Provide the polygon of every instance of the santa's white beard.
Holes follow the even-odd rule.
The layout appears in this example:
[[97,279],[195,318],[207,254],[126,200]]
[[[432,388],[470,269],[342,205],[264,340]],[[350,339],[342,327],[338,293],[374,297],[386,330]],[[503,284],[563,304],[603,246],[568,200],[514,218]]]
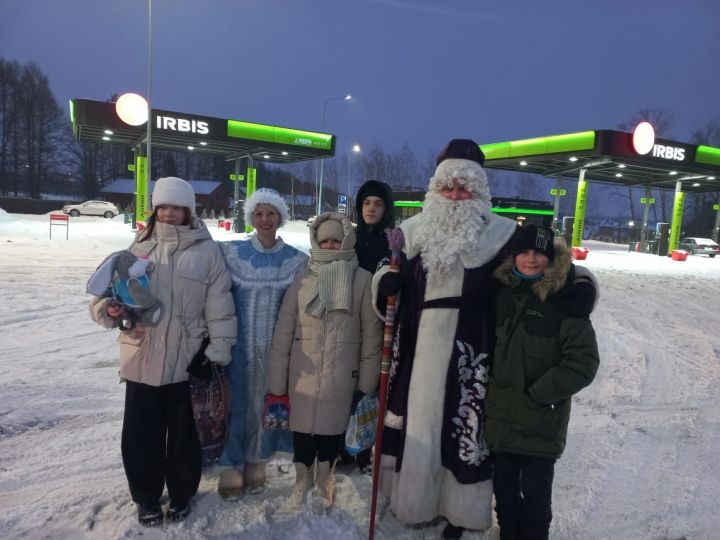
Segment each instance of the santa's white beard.
[[491,212],[489,204],[477,198],[459,201],[452,201],[435,192],[427,192],[419,222],[414,235],[422,257],[423,266],[426,271],[429,285],[441,283],[451,269],[456,263],[461,254],[477,252],[481,241],[480,234],[487,220],[486,216]]

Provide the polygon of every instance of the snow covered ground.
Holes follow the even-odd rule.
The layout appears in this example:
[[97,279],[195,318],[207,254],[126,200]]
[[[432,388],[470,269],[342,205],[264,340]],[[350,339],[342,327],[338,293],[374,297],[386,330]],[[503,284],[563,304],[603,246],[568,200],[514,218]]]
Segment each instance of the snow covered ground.
[[[366,537],[369,514],[370,479],[352,470],[339,473],[336,506],[326,515],[313,500],[297,515],[282,510],[295,476],[271,467],[267,492],[231,503],[218,499],[215,477],[204,478],[192,513],[186,522],[153,529],[138,527],[122,469],[120,443],[124,387],[118,383],[115,332],[102,329],[88,318],[85,282],[106,253],[127,247],[133,235],[122,219],[72,218],[68,241],[59,226],[48,240],[48,216],[14,215],[0,210],[0,525],[0,538],[179,538],[360,539]],[[585,263],[596,274],[601,286],[601,299],[592,318],[598,335],[602,363],[594,384],[576,396],[566,452],[557,465],[553,499],[554,517],[551,539],[717,539],[720,430],[720,258],[690,257],[684,262],[626,251],[626,246],[586,242],[591,251]],[[381,496],[377,539],[439,538],[443,522],[417,529],[404,527],[394,519]],[[307,228],[303,222],[290,224],[280,235],[288,242],[308,251]],[[209,224],[218,241],[240,237]],[[465,534],[471,540],[497,538],[496,527],[487,533]]]

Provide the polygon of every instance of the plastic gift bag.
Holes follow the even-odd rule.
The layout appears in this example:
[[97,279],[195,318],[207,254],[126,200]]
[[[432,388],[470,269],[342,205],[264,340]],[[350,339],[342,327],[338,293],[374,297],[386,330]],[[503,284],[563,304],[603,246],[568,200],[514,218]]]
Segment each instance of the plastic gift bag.
[[265,399],[263,417],[263,429],[268,430],[289,430],[290,405],[288,395],[278,395],[268,394]]
[[354,414],[351,415],[346,432],[345,441],[345,450],[351,455],[356,455],[362,451],[372,447],[375,441],[378,410],[378,399],[377,395],[363,395],[359,401],[355,410]]

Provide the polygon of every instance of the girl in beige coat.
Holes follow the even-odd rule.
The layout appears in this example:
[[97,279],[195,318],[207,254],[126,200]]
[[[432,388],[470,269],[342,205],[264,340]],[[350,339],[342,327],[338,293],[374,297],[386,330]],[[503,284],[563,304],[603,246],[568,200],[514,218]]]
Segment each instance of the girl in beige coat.
[[[122,438],[122,458],[132,498],[137,505],[139,522],[146,526],[160,524],[164,517],[159,501],[166,484],[171,501],[165,518],[174,522],[184,519],[190,511],[189,501],[197,491],[201,474],[201,450],[192,413],[187,368],[207,336],[210,342],[203,352],[207,361],[227,365],[237,331],[232,297],[230,291],[231,281],[222,256],[203,222],[195,217],[194,193],[191,185],[180,178],[161,178],[156,183],[152,196],[154,210],[146,229],[139,233],[129,250],[137,256],[146,256],[155,264],[150,274],[149,290],[162,302],[162,312],[157,325],[120,332],[120,374],[126,383],[126,391]],[[111,298],[95,297],[91,303],[91,317],[106,328],[116,328],[118,314]]]
[[317,217],[310,227],[311,259],[308,268],[299,271],[283,298],[273,338],[268,367],[268,393],[278,395],[290,394],[290,428],[293,433],[294,459],[297,477],[291,500],[296,504],[300,504],[311,486],[314,472],[316,487],[328,506],[332,504],[334,480],[333,476],[334,464],[341,450],[355,391],[373,392],[377,385],[381,358],[382,326],[371,305],[371,274],[358,266],[354,249],[355,235],[351,222],[343,214],[327,213]]

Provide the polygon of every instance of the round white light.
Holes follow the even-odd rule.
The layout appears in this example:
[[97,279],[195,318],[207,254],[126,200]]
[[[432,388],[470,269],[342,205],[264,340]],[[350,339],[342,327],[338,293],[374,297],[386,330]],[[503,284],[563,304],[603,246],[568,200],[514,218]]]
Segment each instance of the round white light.
[[654,127],[648,122],[644,121],[639,124],[635,129],[633,135],[633,147],[638,154],[643,155],[647,154],[652,150],[655,139]]
[[207,146],[207,142],[203,141],[202,140],[199,144],[202,146]]
[[127,93],[120,96],[116,103],[116,112],[119,118],[128,125],[134,126],[138,126],[147,122],[148,118],[148,105],[146,99],[139,95],[132,93]]
[[708,176],[707,179],[710,180],[715,180],[715,177],[713,176]]
[[112,139],[108,136],[104,136],[103,135],[102,140],[106,141],[110,141]]
[[525,161],[521,161],[520,164],[522,166],[526,166],[527,164],[527,162]]
[[621,173],[616,173],[615,176],[619,178],[623,176]]
[[282,155],[285,156],[289,155],[288,154],[288,152],[286,151],[282,151]]
[[626,168],[626,165],[624,164],[620,164],[619,163],[618,168]]
[[669,175],[673,175],[673,176],[678,174],[677,171],[671,171],[670,170]]
[[107,135],[112,135],[114,134],[112,130],[107,129],[103,132]]
[[194,150],[194,146],[187,146],[187,149],[191,151]]
[[262,157],[264,157],[264,159],[269,159],[270,156],[266,154]]
[[568,159],[570,160],[568,161],[575,162],[579,159],[577,157],[573,156]]
[[696,182],[691,185],[694,187],[699,187],[700,185],[700,183]]

